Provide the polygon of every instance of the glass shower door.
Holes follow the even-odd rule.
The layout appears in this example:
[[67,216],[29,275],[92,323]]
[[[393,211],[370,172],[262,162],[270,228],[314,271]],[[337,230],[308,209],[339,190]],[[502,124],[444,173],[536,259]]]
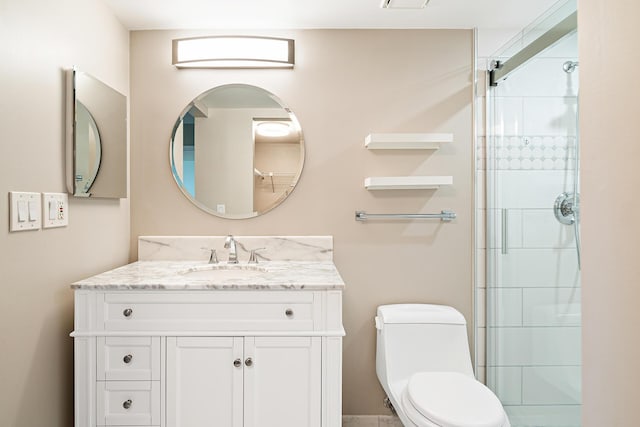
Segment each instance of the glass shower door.
[[[564,212],[570,214],[577,210],[577,170],[578,166],[577,109],[578,92],[577,37],[574,32],[540,53],[520,67],[488,92],[487,185],[487,384],[500,398],[510,418],[512,426],[580,426],[581,371],[580,275],[576,236],[579,227],[568,220],[561,222],[555,217],[554,204],[560,195],[567,194]],[[527,33],[517,42],[525,45]]]

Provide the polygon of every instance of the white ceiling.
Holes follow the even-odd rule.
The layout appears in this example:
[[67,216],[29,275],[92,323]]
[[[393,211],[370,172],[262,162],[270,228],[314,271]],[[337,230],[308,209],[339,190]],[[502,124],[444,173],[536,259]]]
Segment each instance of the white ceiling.
[[380,9],[381,0],[104,0],[115,13],[125,27],[132,30],[170,29],[282,29],[329,28],[475,28],[490,30],[520,30],[552,6],[558,0],[432,0],[424,10]]

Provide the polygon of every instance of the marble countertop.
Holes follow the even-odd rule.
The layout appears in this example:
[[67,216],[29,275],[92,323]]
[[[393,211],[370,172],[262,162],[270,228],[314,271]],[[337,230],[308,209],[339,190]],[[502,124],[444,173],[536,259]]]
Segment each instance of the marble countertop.
[[[70,288],[86,290],[311,290],[340,289],[344,288],[344,283],[332,261],[270,261],[252,265],[244,263],[229,266],[224,262],[217,264],[209,264],[205,262],[185,261],[138,261],[73,283]],[[206,273],[211,270],[222,270],[219,275]],[[246,275],[242,272],[237,270],[248,270]]]

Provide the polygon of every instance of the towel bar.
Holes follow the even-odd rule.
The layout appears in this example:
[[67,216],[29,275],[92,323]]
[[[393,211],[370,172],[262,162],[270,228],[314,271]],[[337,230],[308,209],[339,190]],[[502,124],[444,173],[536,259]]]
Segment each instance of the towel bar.
[[437,214],[369,214],[363,211],[355,211],[355,219],[358,221],[364,221],[372,219],[440,219],[446,222],[456,219],[456,213],[452,211],[444,210]]

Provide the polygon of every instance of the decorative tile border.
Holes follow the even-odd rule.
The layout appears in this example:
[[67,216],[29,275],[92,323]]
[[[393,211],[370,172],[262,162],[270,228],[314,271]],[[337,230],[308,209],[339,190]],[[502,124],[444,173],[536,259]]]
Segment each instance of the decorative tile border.
[[485,146],[485,140],[477,145],[477,154],[478,160],[482,165],[486,159],[486,165],[487,169],[510,170],[569,170],[574,168],[576,156],[576,136],[505,136],[495,140],[495,148]]

